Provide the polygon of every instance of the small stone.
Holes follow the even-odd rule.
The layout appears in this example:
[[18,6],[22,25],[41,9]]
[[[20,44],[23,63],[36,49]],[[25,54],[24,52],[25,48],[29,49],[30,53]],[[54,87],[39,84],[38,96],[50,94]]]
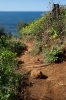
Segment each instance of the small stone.
[[42,79],[43,77],[43,75],[42,71],[41,71],[37,69],[33,70],[31,72],[31,77],[37,79]]

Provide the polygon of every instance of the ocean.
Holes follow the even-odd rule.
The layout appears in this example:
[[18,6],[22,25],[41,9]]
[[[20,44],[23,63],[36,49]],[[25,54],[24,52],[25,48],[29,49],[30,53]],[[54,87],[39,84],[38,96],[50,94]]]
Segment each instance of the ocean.
[[33,21],[41,17],[42,14],[46,12],[42,12],[38,11],[40,12],[0,12],[0,24],[3,25],[6,31],[10,31],[12,34],[13,35],[17,35],[17,31],[16,28],[17,24],[21,21],[24,21],[28,23],[28,22]]

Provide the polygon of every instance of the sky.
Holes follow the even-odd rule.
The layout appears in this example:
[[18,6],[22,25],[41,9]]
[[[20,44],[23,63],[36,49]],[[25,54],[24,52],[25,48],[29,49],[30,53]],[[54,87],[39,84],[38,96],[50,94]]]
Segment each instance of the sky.
[[[0,0],[0,11],[46,11],[50,10],[52,2],[53,1],[54,3],[58,3],[62,5],[65,5],[66,4],[66,0],[4,0]],[[51,5],[50,3],[51,1]]]

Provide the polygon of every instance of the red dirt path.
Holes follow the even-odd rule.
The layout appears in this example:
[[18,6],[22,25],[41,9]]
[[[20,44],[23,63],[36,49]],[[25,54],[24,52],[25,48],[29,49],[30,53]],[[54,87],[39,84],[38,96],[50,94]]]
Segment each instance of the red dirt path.
[[33,47],[33,39],[31,39],[31,40],[26,43],[27,42],[23,42],[26,44],[28,48],[28,50],[24,52],[25,53],[20,56],[21,57],[16,58],[20,61],[25,62],[22,64],[20,64],[20,66],[18,70],[16,71],[19,73],[23,73],[36,69],[38,69],[42,71],[44,75],[45,75],[49,78],[45,79],[34,79],[29,76],[29,84],[30,82],[34,85],[31,86],[28,86],[26,89],[27,93],[26,91],[27,98],[26,96],[24,100],[66,100],[66,62],[63,62],[59,64],[54,64],[47,66],[46,67],[43,63],[43,58],[42,60],[41,55],[38,55],[34,57],[30,56],[29,53],[32,49]]

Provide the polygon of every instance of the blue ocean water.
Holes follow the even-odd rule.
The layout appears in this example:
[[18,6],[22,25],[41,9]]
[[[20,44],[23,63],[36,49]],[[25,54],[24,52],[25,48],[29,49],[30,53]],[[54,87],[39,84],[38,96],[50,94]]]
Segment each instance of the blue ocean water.
[[17,34],[16,27],[16,25],[19,23],[17,22],[23,21],[28,22],[36,20],[38,18],[40,18],[43,13],[46,13],[44,12],[0,12],[0,24],[4,26],[7,31],[11,31],[12,34],[15,35]]

